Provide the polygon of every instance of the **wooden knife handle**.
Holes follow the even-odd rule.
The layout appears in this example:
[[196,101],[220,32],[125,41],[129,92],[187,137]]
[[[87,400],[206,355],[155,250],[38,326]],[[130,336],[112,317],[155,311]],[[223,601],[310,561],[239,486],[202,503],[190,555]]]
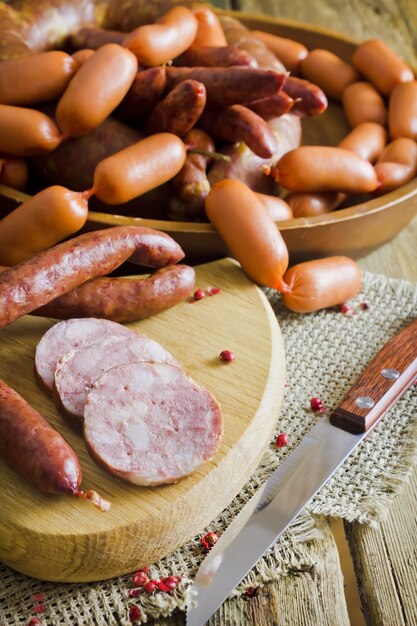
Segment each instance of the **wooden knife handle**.
[[331,424],[349,432],[357,434],[369,431],[387,412],[417,378],[417,318],[415,320],[385,344],[363,372],[357,382],[349,391],[338,407],[331,414],[329,418]]

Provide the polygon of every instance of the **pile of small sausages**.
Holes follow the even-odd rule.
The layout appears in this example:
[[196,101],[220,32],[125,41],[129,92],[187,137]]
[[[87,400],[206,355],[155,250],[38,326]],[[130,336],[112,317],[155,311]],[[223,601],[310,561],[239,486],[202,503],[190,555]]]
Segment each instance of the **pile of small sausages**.
[[[314,261],[312,271],[304,263],[287,273],[288,252],[275,224],[281,220],[324,213],[340,206],[352,194],[384,193],[412,179],[417,173],[417,83],[410,68],[377,38],[358,46],[349,64],[327,50],[308,50],[297,42],[259,31],[252,32],[231,16],[218,17],[210,8],[173,3],[154,21],[125,32],[87,25],[73,32],[65,44],[70,53],[55,50],[0,62],[0,152],[10,154],[3,157],[2,181],[21,189],[26,179],[26,157],[38,181],[47,186],[0,222],[0,262],[10,266],[52,246],[80,229],[86,220],[89,201],[110,207],[130,207],[130,202],[140,196],[147,207],[147,217],[161,205],[172,219],[210,219],[249,276],[259,284],[282,291],[285,305],[304,313],[347,300],[360,289],[360,272],[354,262],[341,256],[329,261]],[[300,118],[325,112],[328,97],[342,102],[353,131],[336,147],[300,146]],[[325,283],[320,271],[326,274],[330,297],[324,297]],[[281,187],[279,198],[276,183]]]

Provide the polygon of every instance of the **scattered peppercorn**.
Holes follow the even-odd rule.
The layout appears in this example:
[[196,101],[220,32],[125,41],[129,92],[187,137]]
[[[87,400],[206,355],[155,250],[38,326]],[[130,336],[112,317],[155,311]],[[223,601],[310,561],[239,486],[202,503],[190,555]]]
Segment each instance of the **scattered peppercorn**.
[[132,581],[135,587],[139,587],[143,586],[148,583],[150,579],[149,578],[143,571],[139,571],[137,572],[136,572],[132,579]]
[[208,550],[218,541],[219,537],[217,533],[210,531],[203,536],[201,540],[202,545]]
[[197,300],[203,299],[205,296],[206,295],[204,290],[203,289],[199,289],[194,292],[194,299]]
[[287,445],[288,443],[288,437],[287,433],[284,432],[279,434],[276,439],[276,446],[277,448],[281,448]]
[[31,618],[27,625],[28,626],[41,626],[41,622],[36,618]]
[[37,604],[36,606],[35,604],[34,610],[35,614],[36,614],[40,613],[45,612],[46,608],[45,604]]
[[364,311],[368,310],[369,309],[369,305],[365,302],[361,302],[359,305],[360,309]]
[[259,588],[257,587],[249,587],[244,593],[244,595],[251,598],[257,595]]
[[158,587],[158,581],[153,579],[151,580],[145,584],[143,586],[144,591],[148,593],[153,593]]
[[226,362],[230,362],[234,361],[236,357],[235,356],[233,352],[229,350],[224,350],[220,353],[219,358],[222,360]]
[[130,590],[129,591],[129,596],[132,597],[137,597],[141,592],[140,588],[135,588]]
[[312,410],[315,411],[320,411],[324,405],[323,401],[320,398],[316,397],[312,397],[310,401],[310,405]]
[[141,616],[141,612],[138,606],[135,605],[131,605],[129,609],[129,618],[131,622],[135,622],[139,620]]
[[221,291],[221,289],[217,287],[208,287],[207,289],[207,293],[209,296],[218,295]]

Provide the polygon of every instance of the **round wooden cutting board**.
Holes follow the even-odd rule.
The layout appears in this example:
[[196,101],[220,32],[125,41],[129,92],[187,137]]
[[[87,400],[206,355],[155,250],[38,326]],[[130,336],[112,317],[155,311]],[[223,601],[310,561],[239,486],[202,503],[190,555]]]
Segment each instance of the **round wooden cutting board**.
[[[109,512],[102,512],[89,502],[70,496],[51,496],[39,493],[25,484],[0,459],[0,561],[19,571],[40,579],[58,581],[88,581],[101,580],[132,571],[163,557],[199,532],[224,509],[242,487],[258,464],[277,422],[284,389],[285,371],[283,342],[276,318],[263,293],[248,279],[234,261],[226,259],[196,267],[196,288],[221,287],[221,293],[192,303],[186,302],[160,315],[129,325],[139,332],[144,332],[170,350],[195,380],[207,387],[222,405],[225,427],[221,448],[213,460],[188,477],[173,485],[151,488],[143,488],[130,485],[108,474],[94,463],[88,454],[82,437],[75,433],[59,414],[52,401],[38,387],[34,373],[34,354],[36,345],[45,331],[53,324],[52,320],[26,316],[0,332],[0,377],[14,388],[55,426],[76,450],[83,469],[83,488],[96,490],[112,504]],[[217,357],[223,349],[231,349],[237,357],[233,363],[224,363]]]

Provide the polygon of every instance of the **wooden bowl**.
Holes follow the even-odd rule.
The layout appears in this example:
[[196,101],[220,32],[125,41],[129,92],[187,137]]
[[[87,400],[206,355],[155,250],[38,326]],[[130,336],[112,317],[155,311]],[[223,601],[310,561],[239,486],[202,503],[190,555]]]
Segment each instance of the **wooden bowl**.
[[[325,215],[308,218],[299,218],[280,222],[279,227],[290,253],[290,264],[309,259],[339,254],[360,258],[386,243],[401,231],[411,220],[417,211],[417,178],[402,187],[389,193]],[[197,263],[217,259],[231,254],[211,224],[143,219],[104,213],[90,212],[86,228],[90,230],[117,225],[139,225],[159,229],[171,235],[184,249],[187,263]],[[237,12],[222,11],[219,13],[237,17],[248,27],[295,39],[310,48],[324,48],[332,51],[348,62],[359,41],[338,33],[294,21]],[[351,130],[340,104],[330,102],[328,109],[322,116],[302,120],[303,144],[335,145]],[[23,194],[0,185],[1,206],[9,210],[28,197]]]

